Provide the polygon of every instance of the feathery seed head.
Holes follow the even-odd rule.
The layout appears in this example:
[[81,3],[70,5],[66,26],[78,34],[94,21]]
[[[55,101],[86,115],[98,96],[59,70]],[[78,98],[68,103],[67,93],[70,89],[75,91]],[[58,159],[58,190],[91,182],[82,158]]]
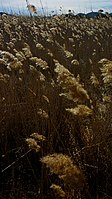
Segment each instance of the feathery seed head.
[[45,141],[46,139],[46,137],[37,133],[32,133],[30,136],[39,141]]
[[61,186],[54,184],[53,183],[50,187],[54,192],[57,197],[65,198],[65,194],[66,195],[62,188],[61,187]]
[[92,115],[93,112],[90,108],[85,105],[78,105],[78,106],[74,108],[66,109],[66,111],[70,112],[71,114],[81,117],[79,116],[85,117],[91,115]]
[[35,140],[36,139],[31,138],[27,138],[26,141],[29,147],[30,148],[36,151],[37,153],[40,149],[40,147]]

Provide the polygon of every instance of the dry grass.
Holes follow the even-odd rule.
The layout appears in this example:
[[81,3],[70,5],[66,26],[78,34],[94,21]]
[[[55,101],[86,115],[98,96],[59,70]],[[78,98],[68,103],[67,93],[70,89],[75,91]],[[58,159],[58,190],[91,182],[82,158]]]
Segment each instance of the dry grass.
[[1,197],[5,199],[36,198],[46,199],[59,198],[72,199],[78,198],[85,199],[90,198],[99,199],[112,197],[112,138],[112,69],[112,37],[111,33],[112,25],[112,19],[101,18],[99,19],[79,19],[62,17],[43,18],[31,17],[33,18],[18,16],[20,17],[3,15],[0,19],[0,122],[0,130],[2,165],[1,164],[2,176],[2,188]]

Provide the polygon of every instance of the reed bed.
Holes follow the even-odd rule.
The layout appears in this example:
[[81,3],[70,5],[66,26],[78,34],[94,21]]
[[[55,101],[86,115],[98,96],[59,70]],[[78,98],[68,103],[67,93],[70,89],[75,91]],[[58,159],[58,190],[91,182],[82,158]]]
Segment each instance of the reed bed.
[[37,17],[9,16],[4,14],[0,18],[0,110],[1,170],[2,187],[1,198],[6,199],[29,199],[33,198],[44,199],[60,198],[71,199],[81,198],[82,199],[96,199],[112,198],[112,107],[112,25],[112,19],[103,18],[97,19],[79,19],[70,17],[60,16],[42,18]]

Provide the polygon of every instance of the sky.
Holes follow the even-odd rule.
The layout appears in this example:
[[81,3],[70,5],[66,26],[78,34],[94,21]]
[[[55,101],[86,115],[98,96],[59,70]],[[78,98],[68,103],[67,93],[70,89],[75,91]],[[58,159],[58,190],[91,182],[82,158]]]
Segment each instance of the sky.
[[[112,0],[77,0],[29,0],[29,3],[36,6],[37,9],[40,13],[41,7],[41,2],[42,2],[44,9],[50,12],[52,10],[58,11],[59,13],[60,6],[62,7],[62,11],[63,13],[68,11],[69,10],[74,10],[75,13],[83,12],[85,13],[89,12],[93,10],[94,11],[99,11],[97,10],[102,9],[107,12],[112,12]],[[0,0],[0,11],[7,11],[11,10],[13,11],[17,11],[17,10],[26,12],[27,10],[26,5],[26,1],[24,0]]]

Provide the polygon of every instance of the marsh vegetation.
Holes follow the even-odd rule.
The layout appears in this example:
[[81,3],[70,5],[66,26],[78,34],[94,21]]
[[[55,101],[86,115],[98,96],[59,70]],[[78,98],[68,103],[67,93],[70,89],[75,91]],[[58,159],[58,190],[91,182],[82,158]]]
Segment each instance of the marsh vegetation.
[[34,198],[43,199],[51,199],[55,198],[74,199],[78,198],[83,199],[103,199],[112,198],[112,19],[102,18],[97,19],[75,18],[62,16],[46,17],[34,17],[12,16],[2,15],[0,19],[0,109],[1,171],[1,198],[6,199],[30,199]]

